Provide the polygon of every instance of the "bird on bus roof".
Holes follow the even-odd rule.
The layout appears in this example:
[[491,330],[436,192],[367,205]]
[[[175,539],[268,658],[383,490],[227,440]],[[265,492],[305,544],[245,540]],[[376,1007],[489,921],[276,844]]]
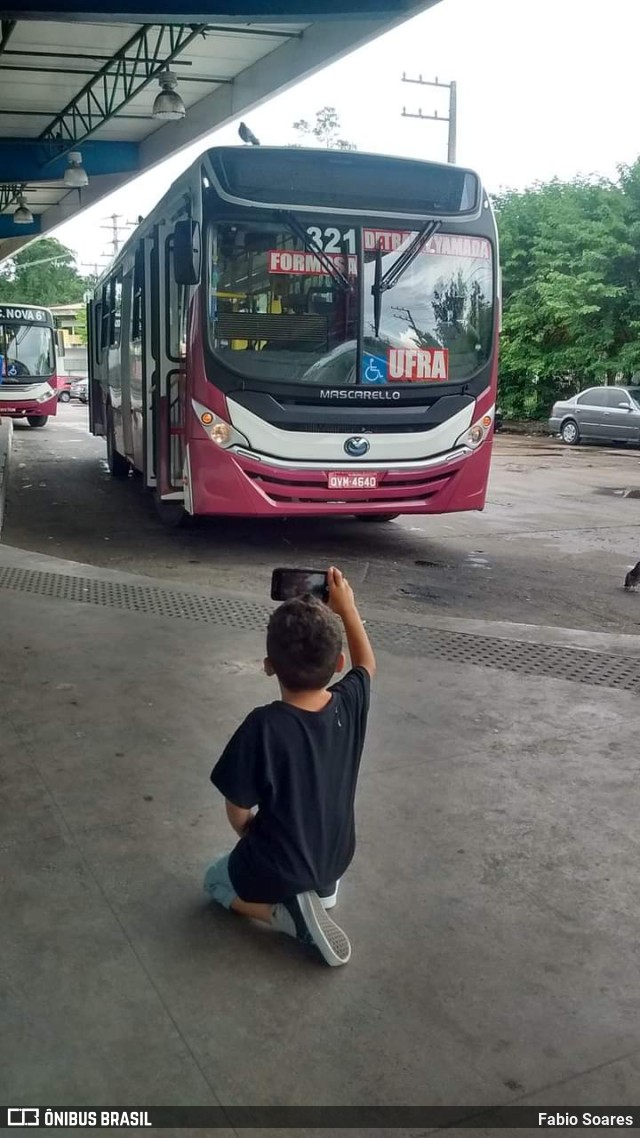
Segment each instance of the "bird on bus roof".
[[240,122],[238,130],[238,134],[243,142],[255,146],[260,146],[260,143],[258,139],[245,122]]
[[634,589],[640,582],[640,560],[627,574],[625,578],[624,585],[625,589]]

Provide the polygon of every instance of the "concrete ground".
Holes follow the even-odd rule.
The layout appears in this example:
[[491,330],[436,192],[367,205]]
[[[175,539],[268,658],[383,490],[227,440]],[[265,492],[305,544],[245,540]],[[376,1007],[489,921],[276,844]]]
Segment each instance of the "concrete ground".
[[8,479],[9,462],[13,435],[13,423],[5,417],[3,420],[0,416],[0,535],[1,535],[4,516],[4,512]]
[[554,440],[499,435],[496,440],[488,506],[484,513],[401,519],[389,525],[356,523],[353,519],[300,522],[206,519],[183,531],[166,531],[158,522],[137,478],[115,484],[106,470],[104,442],[87,434],[87,407],[61,404],[58,417],[41,431],[17,424],[14,434],[14,462],[3,540],[15,546],[101,566],[209,587],[268,592],[273,565],[341,563],[365,599],[378,606],[423,614],[547,624],[610,631],[640,632],[640,596],[628,596],[621,587],[628,568],[640,558],[640,451],[632,449],[568,448]]
[[[4,991],[0,1020],[0,1101],[75,1105],[286,1104],[634,1104],[640,1075],[637,783],[638,638],[589,631],[612,624],[625,633],[639,618],[617,581],[632,552],[603,547],[605,523],[637,533],[634,499],[607,498],[606,515],[580,506],[574,471],[569,507],[559,486],[543,517],[531,472],[510,490],[510,442],[499,445],[496,497],[514,517],[490,548],[474,536],[483,519],[444,519],[356,531],[338,527],[302,537],[290,526],[241,553],[240,536],[211,525],[179,537],[151,529],[133,484],[109,486],[73,412],[50,431],[16,433],[9,508],[0,556],[0,891],[0,969]],[[353,959],[345,969],[327,969],[294,943],[206,904],[199,889],[204,866],[233,838],[208,773],[230,733],[252,704],[272,699],[275,689],[261,673],[267,566],[288,549],[290,563],[303,551],[323,557],[365,544],[369,567],[360,588],[381,662],[358,800],[358,853],[344,882],[336,915],[353,940]],[[521,533],[550,522],[549,509],[575,522],[572,554],[563,555],[544,529],[545,557],[556,558],[558,595],[569,601],[567,558],[583,567],[575,590],[591,590],[589,568],[610,591],[610,612],[587,624],[584,607],[549,621],[541,584],[535,609],[507,589],[510,558],[528,560]],[[452,604],[422,608],[384,590],[382,562],[401,550],[400,580],[413,573],[406,555],[437,547],[455,567],[440,587]],[[589,452],[557,460],[620,483],[622,469],[637,472],[638,455]],[[489,569],[466,564],[470,544],[488,550]],[[139,553],[144,576],[122,572],[119,560]],[[42,554],[50,551],[67,558],[89,547],[84,566]],[[128,502],[131,515],[118,516],[111,493]],[[492,612],[530,627],[492,623]],[[185,563],[199,550],[196,580]],[[595,552],[584,554],[590,519]],[[540,474],[550,501],[553,475]],[[454,590],[478,590],[473,604]],[[586,658],[593,679],[581,683]],[[173,567],[160,571],[170,547]]]

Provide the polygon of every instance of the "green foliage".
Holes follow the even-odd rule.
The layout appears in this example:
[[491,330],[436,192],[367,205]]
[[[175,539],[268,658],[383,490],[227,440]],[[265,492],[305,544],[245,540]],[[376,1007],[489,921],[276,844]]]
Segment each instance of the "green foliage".
[[500,238],[503,279],[503,327],[500,370],[500,406],[509,417],[544,417],[554,401],[591,383],[613,382],[618,376],[628,379],[640,366],[640,159],[633,167],[621,168],[618,182],[577,178],[569,183],[538,184],[522,192],[506,192],[495,200]]
[[315,122],[311,123],[307,120],[302,119],[297,121],[292,125],[307,145],[314,142],[329,149],[348,150],[356,150],[356,145],[340,137],[341,124],[339,116],[335,108],[330,106],[325,106],[315,113]]
[[79,312],[76,319],[74,331],[80,340],[81,344],[85,346],[87,345],[88,334],[87,329],[87,311],[85,306]]
[[0,302],[22,302],[46,306],[58,304],[81,302],[88,286],[87,279],[78,273],[73,252],[55,238],[42,238],[21,251],[0,267]]

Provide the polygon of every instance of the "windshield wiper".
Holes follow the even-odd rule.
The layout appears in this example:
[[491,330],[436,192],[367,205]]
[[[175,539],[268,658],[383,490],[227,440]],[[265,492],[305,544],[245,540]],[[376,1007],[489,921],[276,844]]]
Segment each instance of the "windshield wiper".
[[344,274],[337,264],[331,259],[304,228],[295,215],[286,211],[281,211],[279,215],[307,250],[316,256],[321,266],[330,277],[345,291],[353,291],[353,285],[348,276]]
[[440,221],[429,221],[416,235],[409,245],[399,256],[384,276],[382,270],[382,244],[379,243],[376,253],[375,276],[371,290],[374,300],[374,336],[378,338],[382,309],[382,299],[383,293],[393,288],[440,226]]

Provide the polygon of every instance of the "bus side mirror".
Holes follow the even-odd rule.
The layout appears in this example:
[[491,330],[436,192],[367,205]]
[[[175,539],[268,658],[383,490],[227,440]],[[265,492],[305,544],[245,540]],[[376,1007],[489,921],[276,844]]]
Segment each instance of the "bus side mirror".
[[200,278],[201,264],[201,232],[199,222],[189,219],[178,221],[175,226],[173,238],[173,249],[174,277],[176,284],[188,286],[197,284]]
[[58,329],[56,332],[56,344],[57,352],[59,356],[65,356],[65,347],[64,334],[62,330]]

